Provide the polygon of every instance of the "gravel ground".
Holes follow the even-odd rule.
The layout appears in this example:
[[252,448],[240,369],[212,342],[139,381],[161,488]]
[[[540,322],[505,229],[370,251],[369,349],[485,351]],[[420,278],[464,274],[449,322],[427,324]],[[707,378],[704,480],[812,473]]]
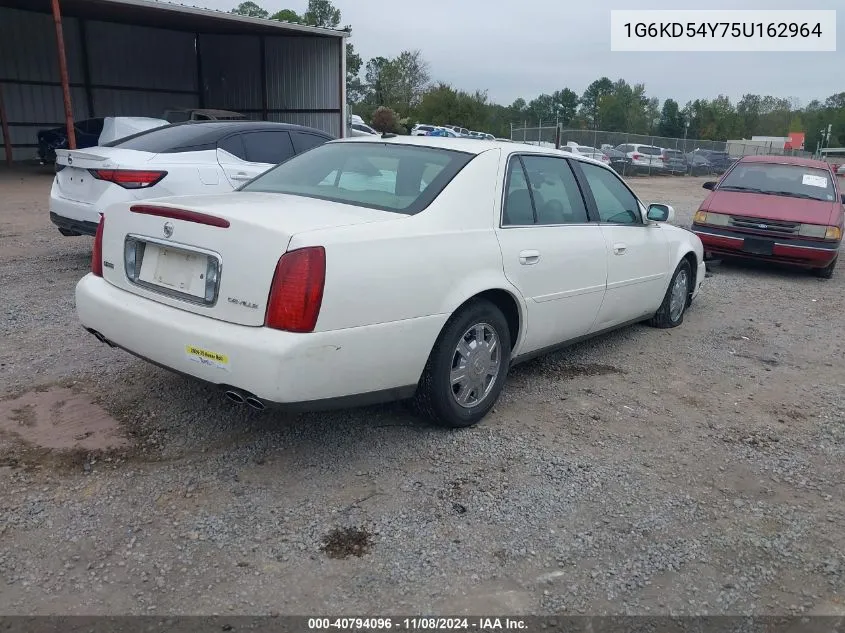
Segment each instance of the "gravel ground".
[[[0,171],[0,398],[6,399],[7,420],[26,426],[36,418],[10,398],[53,393],[52,413],[64,404],[55,393],[70,393],[116,424],[125,446],[90,451],[83,442],[68,451],[40,447],[7,428],[0,437],[0,608],[6,614],[420,613],[601,614],[845,613],[845,473],[845,367],[842,344],[844,271],[823,282],[804,272],[739,264],[717,265],[681,328],[668,331],[633,326],[516,368],[493,414],[474,429],[447,433],[415,419],[402,404],[301,416],[255,412],[229,403],[212,390],[110,349],[82,331],[74,315],[73,286],[88,269],[91,239],[60,237],[45,212],[50,175]],[[703,196],[700,178],[632,179],[643,200],[674,204],[684,226]]]

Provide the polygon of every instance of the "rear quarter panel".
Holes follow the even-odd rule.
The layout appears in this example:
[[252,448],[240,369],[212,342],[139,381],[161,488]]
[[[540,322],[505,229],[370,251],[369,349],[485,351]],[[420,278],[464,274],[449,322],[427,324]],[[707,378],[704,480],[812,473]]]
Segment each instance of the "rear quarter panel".
[[495,202],[500,190],[500,150],[490,150],[475,157],[444,190],[427,209],[414,216],[400,217],[395,221],[320,230],[294,235],[289,249],[322,244],[326,250],[327,265],[326,282],[317,330],[322,331],[371,325],[441,314],[445,320],[467,299],[480,292],[491,289],[503,289],[518,297],[518,292],[505,280],[499,245],[493,227]]

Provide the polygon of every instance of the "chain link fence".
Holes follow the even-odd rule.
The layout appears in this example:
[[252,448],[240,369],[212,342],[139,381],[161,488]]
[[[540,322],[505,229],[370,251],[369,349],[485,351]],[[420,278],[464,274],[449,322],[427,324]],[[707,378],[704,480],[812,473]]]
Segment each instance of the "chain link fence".
[[[716,141],[687,138],[677,138],[609,131],[574,129],[560,129],[559,145],[575,144],[583,148],[594,148],[608,155],[614,168],[626,175],[643,174],[647,175],[684,174],[702,175],[723,173],[728,165],[742,156],[755,155],[785,155],[811,157],[811,152],[784,149],[771,141]],[[554,125],[533,127],[511,127],[511,141],[555,148],[558,130]],[[647,153],[656,147],[662,151],[650,154],[643,160],[624,160],[620,154],[631,156],[638,148]]]

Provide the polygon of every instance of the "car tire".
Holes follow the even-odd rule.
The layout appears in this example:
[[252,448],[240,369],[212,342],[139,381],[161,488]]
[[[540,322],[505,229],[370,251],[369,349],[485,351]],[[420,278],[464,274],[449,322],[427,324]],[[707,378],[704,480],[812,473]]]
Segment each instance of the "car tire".
[[[487,300],[477,299],[468,303],[451,317],[444,327],[431,352],[419,383],[414,401],[415,411],[439,425],[451,428],[464,428],[476,424],[492,409],[503,388],[510,365],[511,341],[508,323],[501,310]],[[462,364],[466,372],[464,381],[455,382]],[[483,333],[483,343],[478,345],[478,332]]]
[[693,281],[691,268],[688,260],[684,259],[679,264],[672,277],[661,305],[655,314],[648,322],[652,327],[664,329],[673,328],[682,325],[686,309],[690,303],[690,295]]
[[817,277],[823,279],[831,279],[838,260],[837,256],[831,263],[826,266],[822,268],[816,268],[812,269],[813,274]]

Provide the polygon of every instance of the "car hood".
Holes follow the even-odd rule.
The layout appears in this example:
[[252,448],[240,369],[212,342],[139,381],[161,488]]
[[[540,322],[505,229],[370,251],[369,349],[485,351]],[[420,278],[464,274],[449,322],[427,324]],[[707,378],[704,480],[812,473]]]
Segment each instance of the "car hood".
[[756,218],[824,225],[835,224],[834,218],[837,211],[837,205],[833,202],[812,200],[782,196],[718,190],[709,195],[699,209],[706,211]]

